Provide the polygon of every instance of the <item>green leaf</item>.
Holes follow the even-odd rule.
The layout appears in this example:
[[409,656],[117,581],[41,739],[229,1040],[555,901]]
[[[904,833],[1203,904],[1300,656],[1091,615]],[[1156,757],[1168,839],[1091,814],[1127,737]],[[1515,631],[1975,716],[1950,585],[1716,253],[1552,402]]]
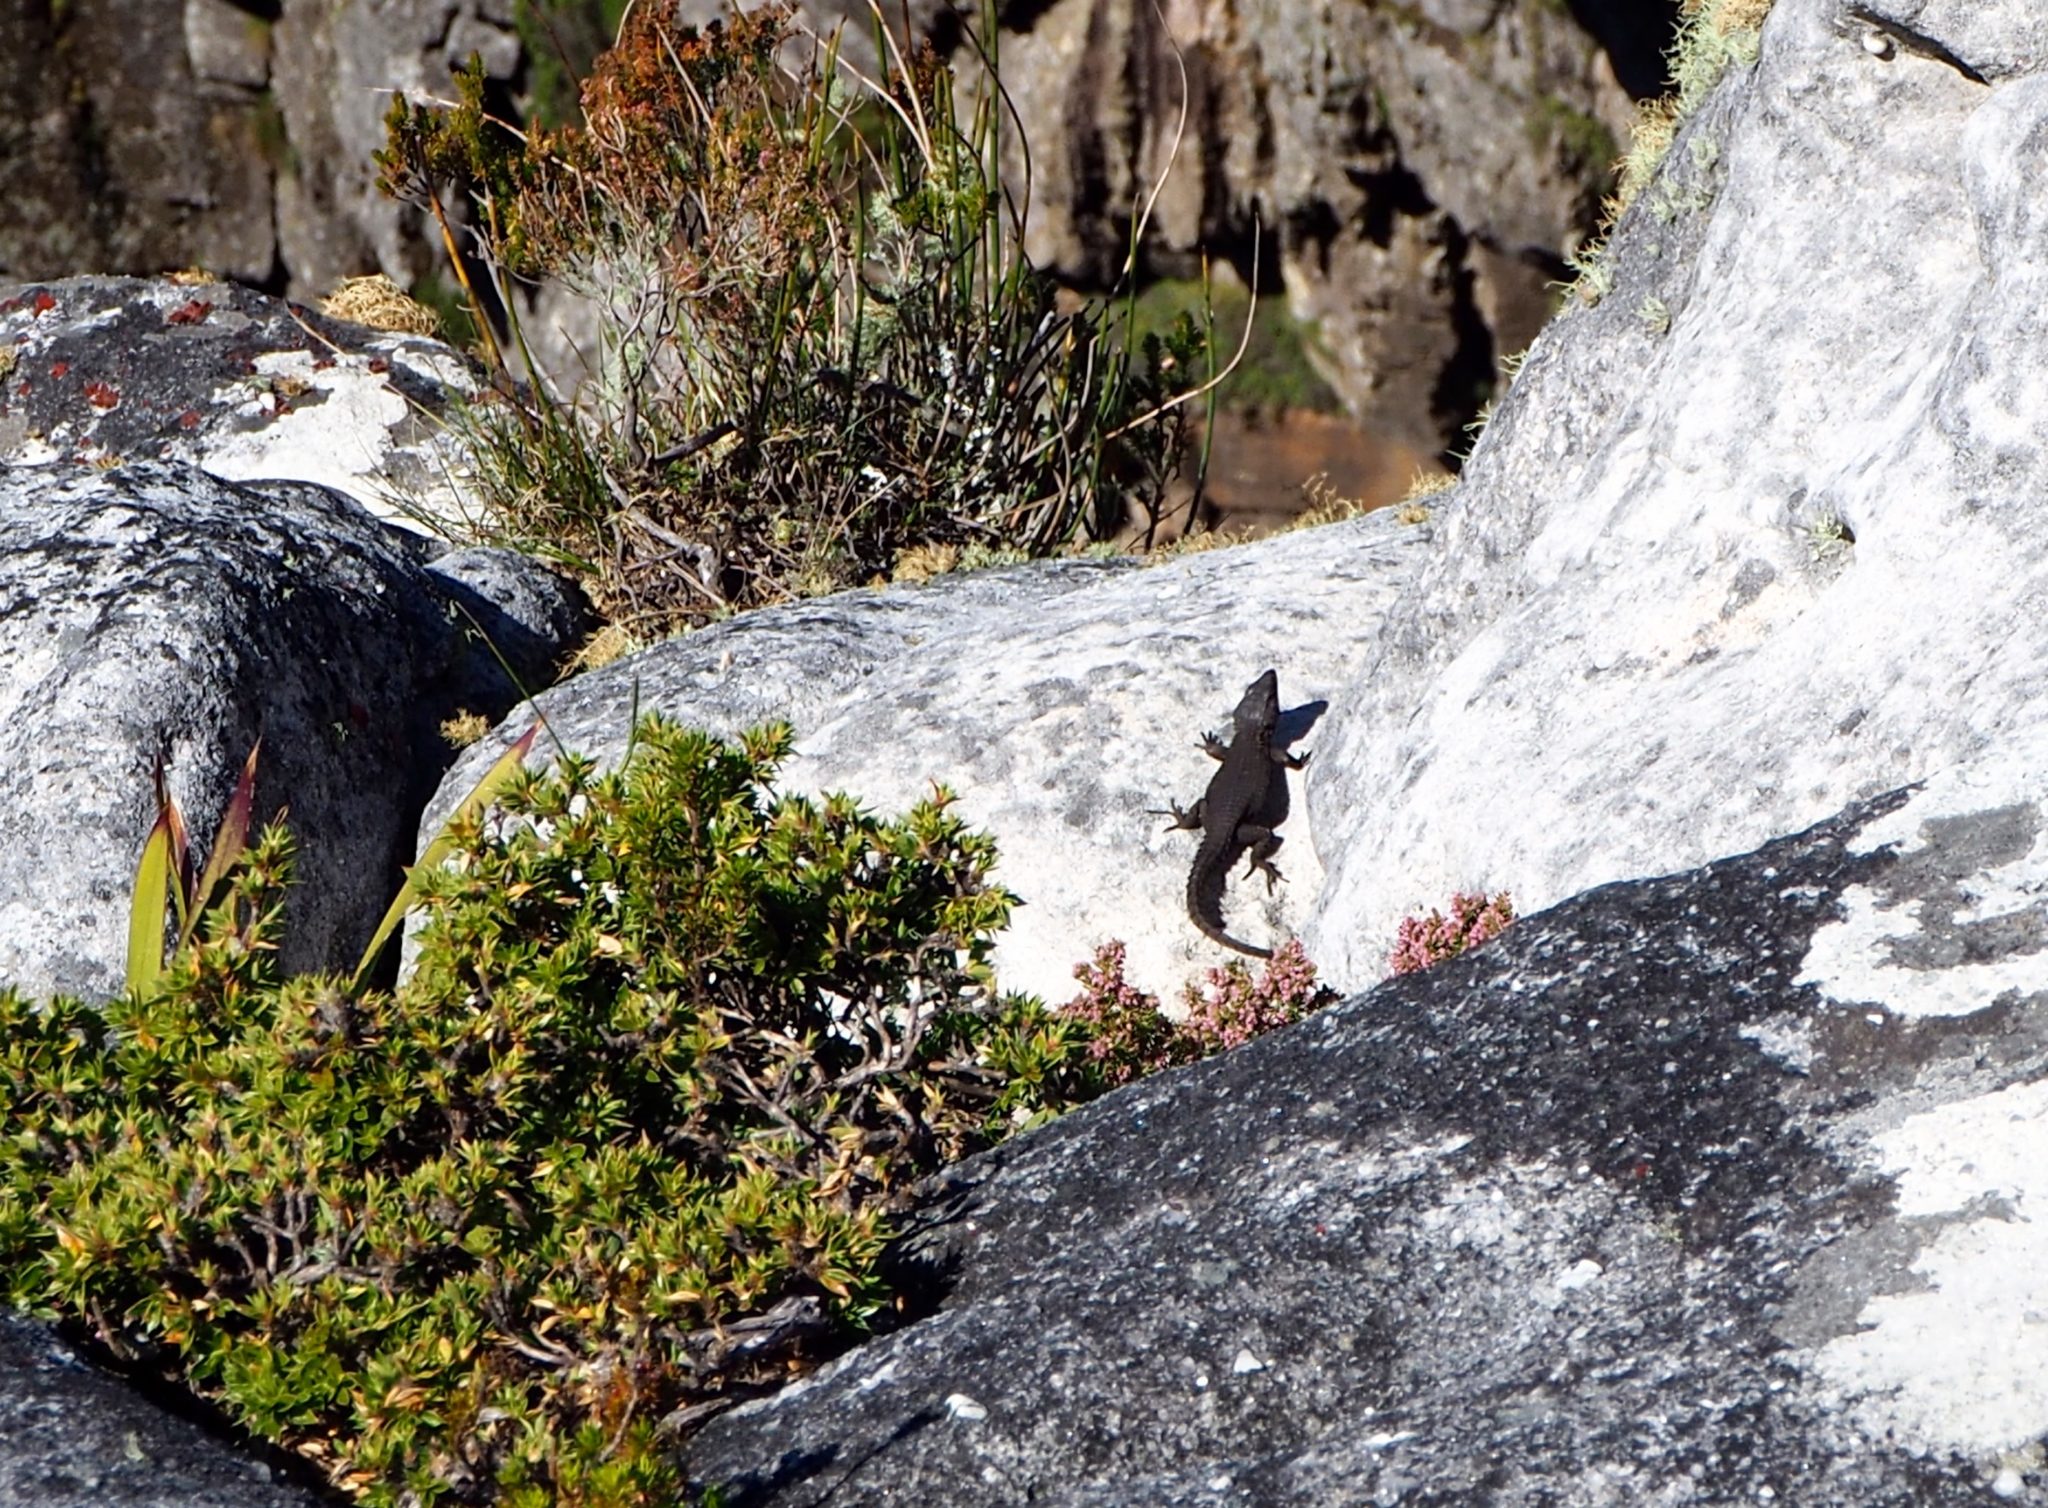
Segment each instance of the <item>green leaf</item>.
[[143,848],[132,890],[126,968],[127,988],[139,995],[152,994],[163,969],[166,912],[174,887],[174,834],[178,826],[175,807],[167,802],[161,806]]
[[259,736],[247,756],[241,773],[223,816],[203,872],[192,892],[189,905],[185,907],[177,947],[180,952],[188,945],[204,913],[212,904],[217,891],[246,848],[254,801],[255,780],[262,740]]
[[523,762],[541,728],[537,722],[503,753],[467,795],[408,873],[405,881],[366,948],[352,978],[352,988],[360,992],[369,973],[403,917],[418,900],[424,876],[443,861],[452,847],[451,828],[460,820],[482,811],[523,768]]

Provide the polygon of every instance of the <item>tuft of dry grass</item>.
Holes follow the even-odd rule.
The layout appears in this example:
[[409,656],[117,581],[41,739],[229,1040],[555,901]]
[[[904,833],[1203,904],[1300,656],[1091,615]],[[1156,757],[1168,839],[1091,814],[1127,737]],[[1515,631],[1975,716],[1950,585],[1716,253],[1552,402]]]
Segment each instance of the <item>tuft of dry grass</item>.
[[489,719],[481,714],[464,709],[439,724],[439,734],[451,747],[466,748],[480,740],[489,732],[492,725]]
[[1774,0],[1685,0],[1678,36],[1669,54],[1671,92],[1638,105],[1628,149],[1618,165],[1617,188],[1604,204],[1601,227],[1596,235],[1567,259],[1577,277],[1571,289],[1583,303],[1596,304],[1613,286],[1608,247],[1614,228],[1627,209],[1655,180],[1681,124],[1695,112],[1729,67],[1754,63],[1758,52],[1759,32]]
[[331,317],[390,332],[439,337],[442,332],[440,320],[431,309],[404,293],[383,273],[345,279],[319,304],[321,312]]
[[645,646],[628,628],[621,624],[613,623],[602,626],[588,638],[570,659],[567,669],[572,674],[594,670],[617,660]]

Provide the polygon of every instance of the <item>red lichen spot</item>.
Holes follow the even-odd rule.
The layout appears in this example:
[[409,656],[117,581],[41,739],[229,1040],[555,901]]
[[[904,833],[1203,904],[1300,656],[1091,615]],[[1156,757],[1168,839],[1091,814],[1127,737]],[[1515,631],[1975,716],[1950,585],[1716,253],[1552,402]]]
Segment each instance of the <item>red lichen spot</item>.
[[57,305],[56,299],[45,290],[39,290],[33,295],[32,306],[35,315],[40,316],[55,309]]
[[179,415],[177,422],[180,428],[187,431],[195,430],[203,421],[202,416],[198,410],[188,408]]
[[197,299],[192,299],[175,309],[168,312],[165,317],[168,324],[185,325],[203,322],[210,314],[213,307],[211,303]]
[[368,370],[374,374],[382,374],[388,371],[389,363],[387,359],[380,357],[374,357],[367,362]]
[[54,379],[61,379],[69,373],[69,363],[62,361],[52,362],[50,369],[50,376]]
[[100,381],[86,383],[84,390],[86,396],[94,407],[103,410],[110,410],[121,401],[118,392],[108,384]]

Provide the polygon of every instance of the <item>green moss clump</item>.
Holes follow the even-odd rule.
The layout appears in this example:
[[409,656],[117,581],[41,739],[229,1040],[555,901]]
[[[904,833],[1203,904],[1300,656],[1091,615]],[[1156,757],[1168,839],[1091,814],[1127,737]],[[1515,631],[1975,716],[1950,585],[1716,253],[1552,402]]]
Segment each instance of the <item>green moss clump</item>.
[[1014,901],[988,880],[995,850],[951,815],[943,791],[896,821],[771,791],[789,730],[759,730],[731,745],[649,718],[624,766],[604,775],[580,758],[514,780],[495,815],[456,824],[452,860],[428,878],[417,971],[393,993],[354,992],[332,977],[282,977],[275,949],[292,862],[289,837],[273,828],[248,849],[224,899],[152,994],[98,1009],[1,996],[0,1278],[13,1305],[78,1320],[132,1364],[181,1380],[255,1432],[299,1451],[364,1503],[655,1504],[681,1500],[675,1445],[697,1406],[767,1390],[859,1332],[889,1299],[876,1260],[912,1179],[1098,1090],[1080,1025],[992,993],[987,954]]
[[1214,286],[1205,291],[1200,281],[1168,279],[1154,283],[1134,301],[1134,329],[1141,335],[1171,336],[1182,325],[1214,325],[1210,342],[1219,368],[1230,360],[1244,334],[1248,316],[1252,324],[1242,360],[1217,389],[1217,403],[1252,416],[1276,416],[1294,408],[1334,414],[1341,409],[1341,401],[1316,369],[1310,351],[1316,337],[1313,327],[1292,318],[1283,296],[1262,295],[1254,308],[1250,294],[1237,284]]
[[1612,133],[1602,121],[1554,93],[1539,94],[1530,112],[1527,129],[1531,145],[1539,151],[1555,141],[1572,169],[1611,169],[1620,155],[1620,149]]

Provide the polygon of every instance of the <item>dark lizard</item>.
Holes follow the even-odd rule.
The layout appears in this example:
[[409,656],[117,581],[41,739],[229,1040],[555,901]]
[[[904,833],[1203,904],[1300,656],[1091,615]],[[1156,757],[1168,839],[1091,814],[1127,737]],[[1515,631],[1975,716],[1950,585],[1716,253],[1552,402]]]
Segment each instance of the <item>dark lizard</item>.
[[1252,957],[1271,957],[1270,950],[1244,943],[1225,933],[1221,905],[1226,876],[1241,852],[1250,856],[1245,873],[1263,872],[1270,890],[1281,877],[1271,860],[1282,840],[1273,830],[1288,812],[1286,781],[1279,768],[1302,769],[1308,756],[1295,757],[1273,744],[1279,709],[1276,671],[1269,669],[1250,685],[1232,715],[1232,741],[1226,746],[1210,734],[1204,738],[1203,749],[1220,762],[1205,792],[1190,811],[1170,802],[1171,830],[1200,830],[1202,835],[1188,879],[1186,901],[1190,919],[1208,938]]

